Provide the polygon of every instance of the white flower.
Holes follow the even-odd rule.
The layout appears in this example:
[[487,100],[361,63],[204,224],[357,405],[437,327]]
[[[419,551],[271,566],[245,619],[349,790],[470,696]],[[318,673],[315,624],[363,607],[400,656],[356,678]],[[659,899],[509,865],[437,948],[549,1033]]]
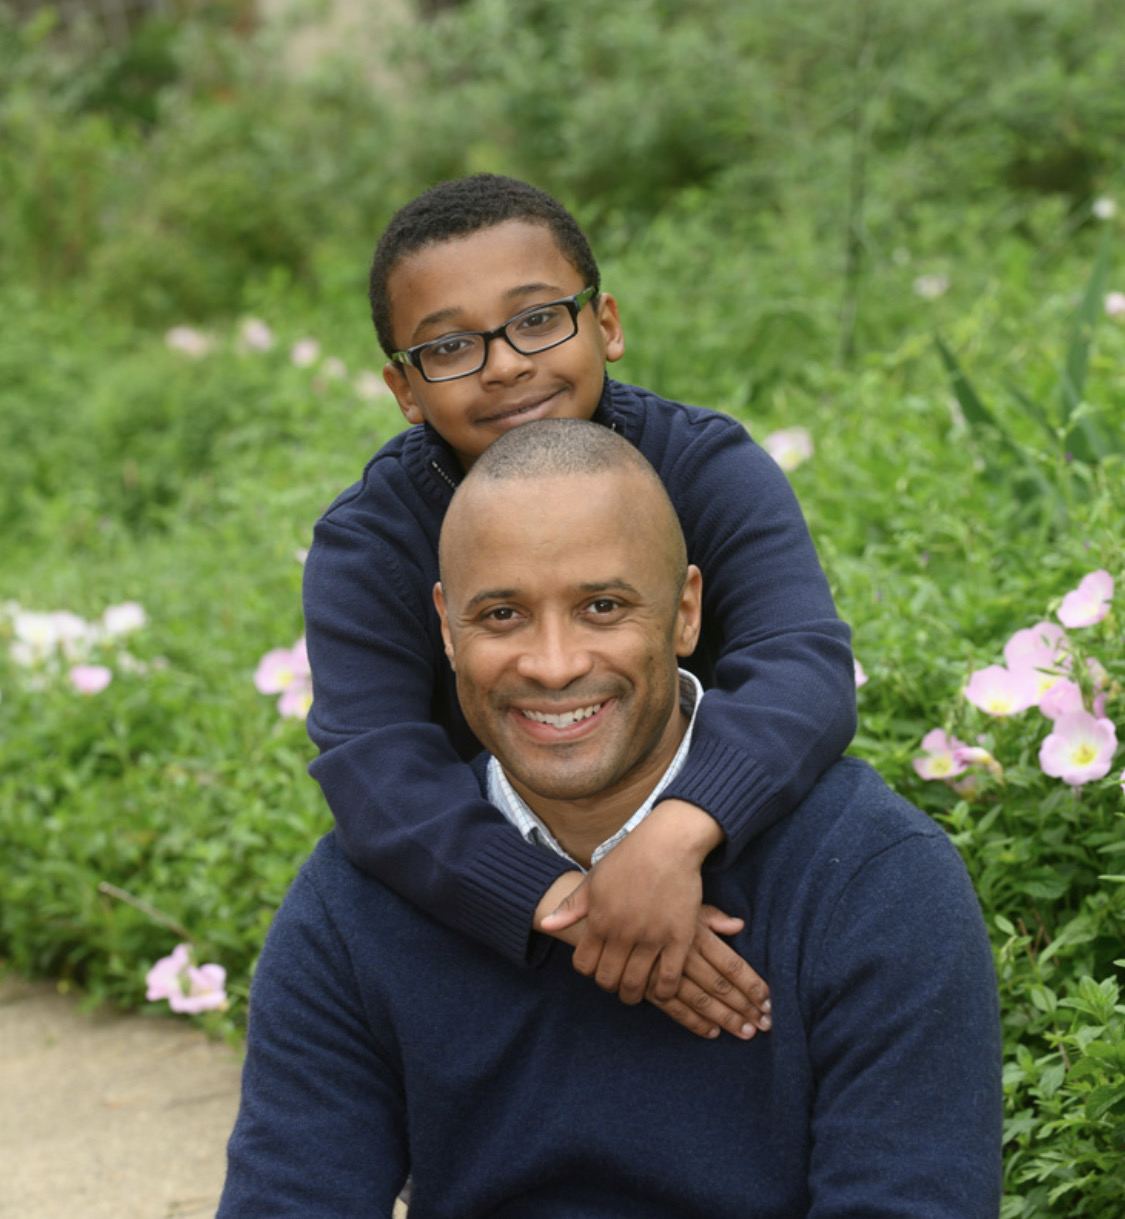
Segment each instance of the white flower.
[[320,358],[321,346],[319,342],[311,338],[305,338],[296,342],[290,350],[290,360],[297,368],[304,368],[312,366]]
[[243,348],[252,351],[266,351],[272,348],[275,342],[273,333],[268,325],[262,320],[255,318],[248,318],[243,321],[240,331],[240,340]]
[[369,370],[364,370],[357,375],[353,383],[353,388],[358,397],[368,401],[372,401],[386,395],[390,392],[381,377],[376,373]]
[[804,427],[792,427],[772,432],[762,442],[762,446],[785,472],[792,471],[813,455],[814,447],[810,432]]
[[1113,218],[1117,212],[1117,204],[1112,198],[1106,197],[1100,197],[1092,203],[1092,212],[1095,217],[1101,220],[1108,220]]
[[130,601],[105,609],[102,618],[102,625],[107,635],[112,636],[124,635],[142,627],[147,623],[147,616],[144,609],[139,603]]
[[920,275],[913,282],[914,293],[924,299],[935,299],[945,294],[950,286],[949,276],[939,273]]
[[165,333],[164,342],[168,348],[192,358],[199,358],[209,353],[215,345],[213,338],[200,331],[187,326],[178,326],[170,329]]

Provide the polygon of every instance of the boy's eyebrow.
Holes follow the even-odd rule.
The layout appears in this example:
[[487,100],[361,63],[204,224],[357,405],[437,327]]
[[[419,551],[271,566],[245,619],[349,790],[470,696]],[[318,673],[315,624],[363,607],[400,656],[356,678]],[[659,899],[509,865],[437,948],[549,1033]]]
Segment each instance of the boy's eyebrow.
[[[548,294],[551,299],[556,299],[561,295],[567,295],[561,286],[538,282],[534,282],[507,289],[503,294],[503,299],[513,301],[532,295]],[[412,340],[418,340],[418,336],[428,329],[445,322],[455,320],[464,310],[459,306],[452,306],[432,313],[421,319],[412,335]]]

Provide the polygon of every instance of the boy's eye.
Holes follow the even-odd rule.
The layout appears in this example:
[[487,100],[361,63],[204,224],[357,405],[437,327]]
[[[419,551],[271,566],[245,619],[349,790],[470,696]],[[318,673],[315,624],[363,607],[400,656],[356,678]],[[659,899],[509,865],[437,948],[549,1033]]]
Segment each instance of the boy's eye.
[[470,336],[451,336],[446,339],[437,341],[426,349],[428,354],[434,358],[444,360],[454,358],[463,354],[474,344]]
[[538,336],[549,334],[562,326],[565,322],[569,323],[569,315],[564,307],[551,305],[531,310],[516,319],[519,331],[523,333],[532,334]]

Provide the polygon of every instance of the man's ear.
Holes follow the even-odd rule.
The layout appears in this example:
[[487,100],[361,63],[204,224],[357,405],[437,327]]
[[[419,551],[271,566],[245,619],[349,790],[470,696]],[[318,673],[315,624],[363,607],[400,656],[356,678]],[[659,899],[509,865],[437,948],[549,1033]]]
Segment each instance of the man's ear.
[[616,300],[611,293],[601,293],[595,300],[595,310],[598,323],[601,329],[606,361],[615,362],[621,359],[625,351],[625,341]]
[[449,629],[448,616],[442,585],[438,581],[433,588],[433,600],[441,621],[441,629],[445,652],[453,670],[456,671],[455,657],[451,634]]
[[695,565],[689,565],[683,587],[680,594],[675,627],[676,656],[683,657],[691,655],[697,645],[700,633],[702,610],[702,576],[699,568]]
[[424,422],[424,416],[414,397],[410,383],[403,369],[393,362],[387,362],[382,369],[384,382],[394,395],[404,417],[411,425]]

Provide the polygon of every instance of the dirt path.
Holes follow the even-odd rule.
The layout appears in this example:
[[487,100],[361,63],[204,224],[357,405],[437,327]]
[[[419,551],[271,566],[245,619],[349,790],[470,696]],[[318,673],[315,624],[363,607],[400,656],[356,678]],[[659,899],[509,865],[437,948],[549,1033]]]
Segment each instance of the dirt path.
[[101,1012],[84,1014],[51,983],[29,984],[9,977],[0,981],[0,1214],[7,1219],[197,1219],[215,1214],[225,1172],[225,1147],[236,1115],[241,1066],[237,1055],[225,1045],[211,1041],[185,1021]]

